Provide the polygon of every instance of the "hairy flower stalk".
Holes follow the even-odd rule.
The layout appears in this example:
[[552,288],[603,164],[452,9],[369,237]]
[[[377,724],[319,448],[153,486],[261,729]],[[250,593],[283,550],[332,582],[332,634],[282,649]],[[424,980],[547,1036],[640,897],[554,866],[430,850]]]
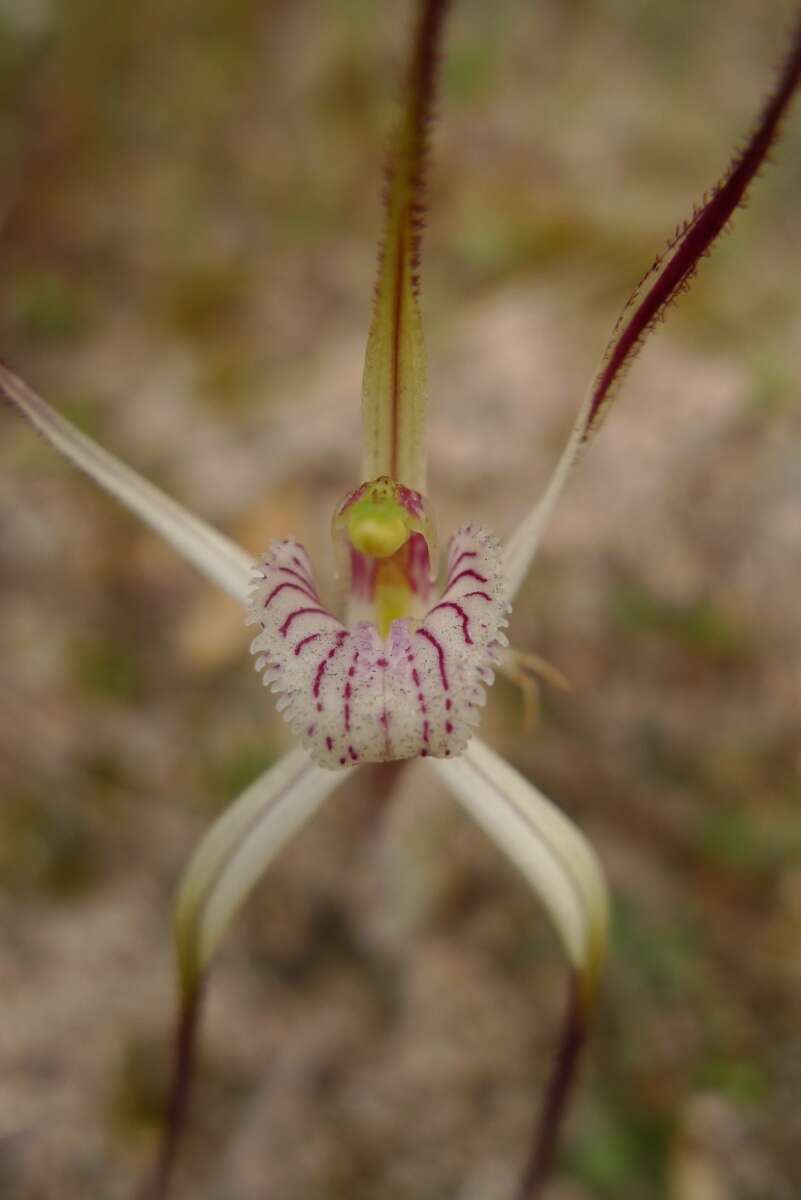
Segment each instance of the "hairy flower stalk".
[[684,288],[743,198],[769,151],[801,77],[801,14],[784,67],[751,137],[722,180],[678,232],[664,257],[656,260],[624,311],[564,450],[544,491],[503,548],[495,537],[470,520],[450,538],[440,587],[434,522],[425,497],[426,356],[417,297],[426,139],[447,0],[420,0],[401,122],[388,175],[386,218],[364,374],[362,410],[362,480],[341,502],[331,520],[335,559],[347,585],[346,611],[338,614],[323,601],[307,551],[291,537],[274,543],[256,565],[250,555],[80,433],[0,362],[0,392],[52,445],[151,528],[206,577],[246,606],[248,622],[258,628],[253,643],[256,663],[299,743],[244,791],[207,832],[190,861],[179,888],[175,925],[179,988],[173,1075],[161,1149],[145,1194],[152,1200],[166,1196],[187,1111],[196,1056],[202,992],[216,948],[235,915],[269,865],[355,767],[417,758],[426,762],[538,894],[562,942],[570,967],[568,1001],[554,1065],[516,1197],[533,1200],[547,1178],[593,1011],[606,950],[608,915],[606,886],[597,858],[579,830],[526,779],[473,734],[505,645],[508,608],[528,572],[570,471],[594,433],[625,370],[655,324]]

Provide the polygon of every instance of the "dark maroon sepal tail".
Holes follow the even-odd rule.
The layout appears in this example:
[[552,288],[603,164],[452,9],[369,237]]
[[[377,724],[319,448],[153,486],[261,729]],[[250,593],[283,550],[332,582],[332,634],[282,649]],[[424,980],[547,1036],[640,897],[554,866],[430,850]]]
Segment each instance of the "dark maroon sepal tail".
[[710,250],[740,204],[777,138],[782,120],[801,81],[801,19],[799,15],[792,37],[791,47],[774,89],[746,146],[735,158],[724,176],[711,193],[677,232],[666,253],[655,261],[636,290],[619,321],[593,388],[583,433],[585,440],[598,424],[603,408],[648,334],[673,300],[688,286],[701,260]]

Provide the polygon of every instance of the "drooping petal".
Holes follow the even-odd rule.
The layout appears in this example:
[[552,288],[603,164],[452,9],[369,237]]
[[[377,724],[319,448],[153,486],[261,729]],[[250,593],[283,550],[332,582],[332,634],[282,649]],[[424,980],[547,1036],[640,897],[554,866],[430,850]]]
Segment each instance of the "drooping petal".
[[586,1005],[593,999],[606,950],[608,926],[608,899],[603,873],[594,851],[576,826],[521,774],[478,739],[474,739],[463,755],[451,762],[436,761],[432,764],[465,808],[499,848],[511,860],[537,892],[552,919],[580,982],[581,994]]
[[185,872],[179,890],[176,909],[176,938],[183,990],[190,994],[194,991],[230,921],[273,859],[319,808],[328,795],[342,782],[342,777],[314,766],[303,749],[298,746],[250,785],[213,825],[199,844]]
[[230,539],[190,512],[98,445],[55,411],[6,367],[0,363],[0,391],[10,402],[56,449],[144,522],[205,576],[242,604],[246,603],[251,584],[253,560],[249,554]]
[[507,623],[500,543],[484,530],[468,527],[459,531],[450,542],[448,574],[442,594],[423,620],[403,619],[394,621],[384,641],[373,623],[359,622],[349,631],[321,602],[306,552],[295,541],[274,542],[261,565],[261,575],[251,597],[248,621],[263,628],[251,645],[265,682],[278,696],[278,706],[319,766],[339,768],[362,762],[388,761],[416,756],[452,757],[466,746],[484,703],[484,686],[492,682],[492,667],[507,640],[503,632]]
[[362,430],[363,478],[370,479],[385,475],[418,491],[424,491],[426,466],[424,440],[427,379],[426,356],[417,297],[426,142],[433,101],[438,47],[448,0],[425,0],[420,6],[406,91],[407,106],[393,151],[388,180],[386,225],[380,253],[373,318],[368,339],[363,380]]
[[783,119],[801,80],[801,18],[791,38],[791,47],[774,88],[743,151],[737,155],[725,175],[679,229],[664,255],[656,258],[627,303],[608,344],[597,375],[582,406],[565,449],[543,494],[506,544],[505,562],[510,598],[514,597],[532,563],[540,542],[571,471],[583,449],[599,429],[606,410],[634,357],[673,302],[689,287],[702,259],[706,256],[735,213],[776,140]]

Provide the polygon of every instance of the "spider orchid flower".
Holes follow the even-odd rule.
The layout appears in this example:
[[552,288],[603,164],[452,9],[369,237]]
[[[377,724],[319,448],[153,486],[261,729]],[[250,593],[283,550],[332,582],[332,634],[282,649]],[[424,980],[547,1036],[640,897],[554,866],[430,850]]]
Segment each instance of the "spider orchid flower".
[[538,893],[563,943],[571,968],[570,1002],[555,1065],[518,1197],[534,1197],[550,1166],[556,1134],[592,1009],[606,948],[608,908],[604,877],[593,850],[578,829],[526,779],[473,734],[495,668],[510,669],[505,630],[510,606],[531,566],[570,471],[599,426],[608,404],[643,340],[681,292],[741,202],[774,141],[801,76],[801,20],[776,85],[745,148],[649,270],[626,307],[549,483],[505,544],[471,519],[451,536],[440,585],[434,521],[426,498],[425,420],[426,364],[418,297],[424,167],[446,0],[421,0],[408,77],[405,111],[393,150],[387,193],[387,211],[363,381],[361,480],[340,503],[331,519],[335,562],[347,589],[343,613],[323,602],[308,554],[293,538],[275,542],[255,565],[251,555],[143,479],[61,417],[1,363],[0,389],[13,406],[56,448],[246,609],[248,623],[258,627],[252,646],[256,663],[299,743],[234,801],[203,838],[184,875],[177,900],[176,937],[181,993],[174,1080],[164,1144],[151,1195],[164,1196],[183,1119],[195,1047],[201,987],[215,950],[236,911],[274,858],[357,766],[418,758],[434,771]]

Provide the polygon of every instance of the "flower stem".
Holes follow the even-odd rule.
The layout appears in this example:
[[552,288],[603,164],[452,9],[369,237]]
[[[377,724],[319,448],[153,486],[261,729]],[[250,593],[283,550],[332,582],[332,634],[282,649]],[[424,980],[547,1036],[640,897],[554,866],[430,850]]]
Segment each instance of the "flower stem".
[[579,978],[571,971],[568,993],[557,1054],[534,1132],[527,1162],[515,1200],[537,1200],[552,1171],[561,1129],[568,1111],[576,1079],[582,1051],[587,1039],[588,1023],[586,1005],[582,1003]]
[[161,1130],[160,1141],[151,1175],[141,1194],[141,1200],[166,1200],[180,1144],[186,1128],[189,1107],[196,1070],[198,1037],[204,989],[202,980],[188,992],[181,996],[172,1041],[172,1070],[165,1114]]

